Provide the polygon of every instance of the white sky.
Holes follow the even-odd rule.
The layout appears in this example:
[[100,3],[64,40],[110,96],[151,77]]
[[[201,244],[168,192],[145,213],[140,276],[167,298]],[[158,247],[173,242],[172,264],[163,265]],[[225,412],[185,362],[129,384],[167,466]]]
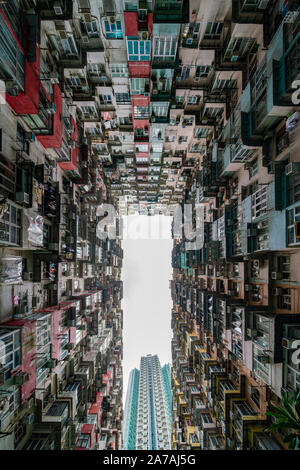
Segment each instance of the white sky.
[[123,372],[124,380],[123,384],[124,404],[127,391],[128,380],[130,371],[134,368],[139,368],[141,356],[149,354],[157,354],[162,365],[166,363],[171,363],[171,340],[172,336],[171,323],[171,312],[172,306],[169,282],[172,277],[171,255],[173,244],[171,237],[171,217],[163,216],[129,216],[123,218],[124,227],[122,247],[124,251],[122,274],[123,286],[123,298],[122,302],[123,316]]

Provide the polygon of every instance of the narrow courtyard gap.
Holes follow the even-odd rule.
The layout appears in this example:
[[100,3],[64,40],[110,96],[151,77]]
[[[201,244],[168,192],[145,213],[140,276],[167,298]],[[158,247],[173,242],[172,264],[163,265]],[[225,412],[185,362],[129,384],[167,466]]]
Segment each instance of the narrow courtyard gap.
[[122,272],[123,290],[122,308],[124,313],[123,328],[123,346],[124,350],[123,371],[123,393],[124,399],[126,394],[129,374],[132,369],[139,366],[141,356],[149,354],[158,354],[161,364],[171,363],[171,340],[172,336],[171,323],[171,311],[172,307],[171,294],[169,287],[169,282],[172,277],[171,255],[173,244],[171,237],[171,217],[159,216],[132,216],[123,218],[124,234],[122,245],[124,255]]

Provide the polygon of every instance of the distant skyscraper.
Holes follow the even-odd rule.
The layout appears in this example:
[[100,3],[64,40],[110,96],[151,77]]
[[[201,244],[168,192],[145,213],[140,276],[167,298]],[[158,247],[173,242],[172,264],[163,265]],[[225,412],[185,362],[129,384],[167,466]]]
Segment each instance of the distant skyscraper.
[[149,355],[141,358],[140,367],[140,371],[136,369],[132,370],[130,375],[125,406],[124,421],[123,429],[124,435],[124,450],[130,450],[134,449],[141,450],[164,450],[171,449],[172,407],[172,398],[170,372],[170,365],[165,365],[162,369],[157,355],[153,356]]

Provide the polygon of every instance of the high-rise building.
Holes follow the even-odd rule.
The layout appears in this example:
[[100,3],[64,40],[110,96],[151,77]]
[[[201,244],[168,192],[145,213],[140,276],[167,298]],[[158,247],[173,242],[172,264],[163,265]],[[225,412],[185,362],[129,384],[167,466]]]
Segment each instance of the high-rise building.
[[140,365],[140,370],[134,369],[130,375],[127,393],[125,411],[123,432],[124,438],[124,449],[129,450],[133,449],[140,450],[164,450],[171,449],[172,409],[172,398],[170,372],[170,365],[165,365],[162,369],[157,355],[149,355],[141,358]]

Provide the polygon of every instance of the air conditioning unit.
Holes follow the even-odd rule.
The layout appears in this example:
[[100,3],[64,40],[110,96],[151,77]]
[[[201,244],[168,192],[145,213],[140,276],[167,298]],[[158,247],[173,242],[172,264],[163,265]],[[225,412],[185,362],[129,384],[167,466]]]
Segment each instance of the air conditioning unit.
[[63,11],[61,6],[59,2],[54,2],[53,8],[56,15],[63,15]]
[[23,279],[28,281],[32,281],[33,279],[33,272],[25,272],[23,276]]
[[278,288],[280,287],[273,289],[272,290],[272,295],[277,295],[275,296],[280,295],[282,294],[282,288]]
[[14,386],[15,385],[23,385],[27,382],[29,381],[29,373],[25,372],[21,372],[19,373],[18,373],[12,377]]
[[58,251],[59,249],[59,244],[57,243],[49,243],[48,246],[49,250],[54,251]]
[[17,203],[22,204],[29,204],[29,194],[25,192],[16,192],[15,198]]
[[57,359],[53,358],[49,359],[46,363],[46,367],[50,369],[52,369],[56,367],[58,362]]
[[282,273],[278,272],[271,272],[271,279],[274,280],[278,280],[282,279]]
[[89,37],[87,36],[82,36],[82,39],[83,43],[89,43]]

